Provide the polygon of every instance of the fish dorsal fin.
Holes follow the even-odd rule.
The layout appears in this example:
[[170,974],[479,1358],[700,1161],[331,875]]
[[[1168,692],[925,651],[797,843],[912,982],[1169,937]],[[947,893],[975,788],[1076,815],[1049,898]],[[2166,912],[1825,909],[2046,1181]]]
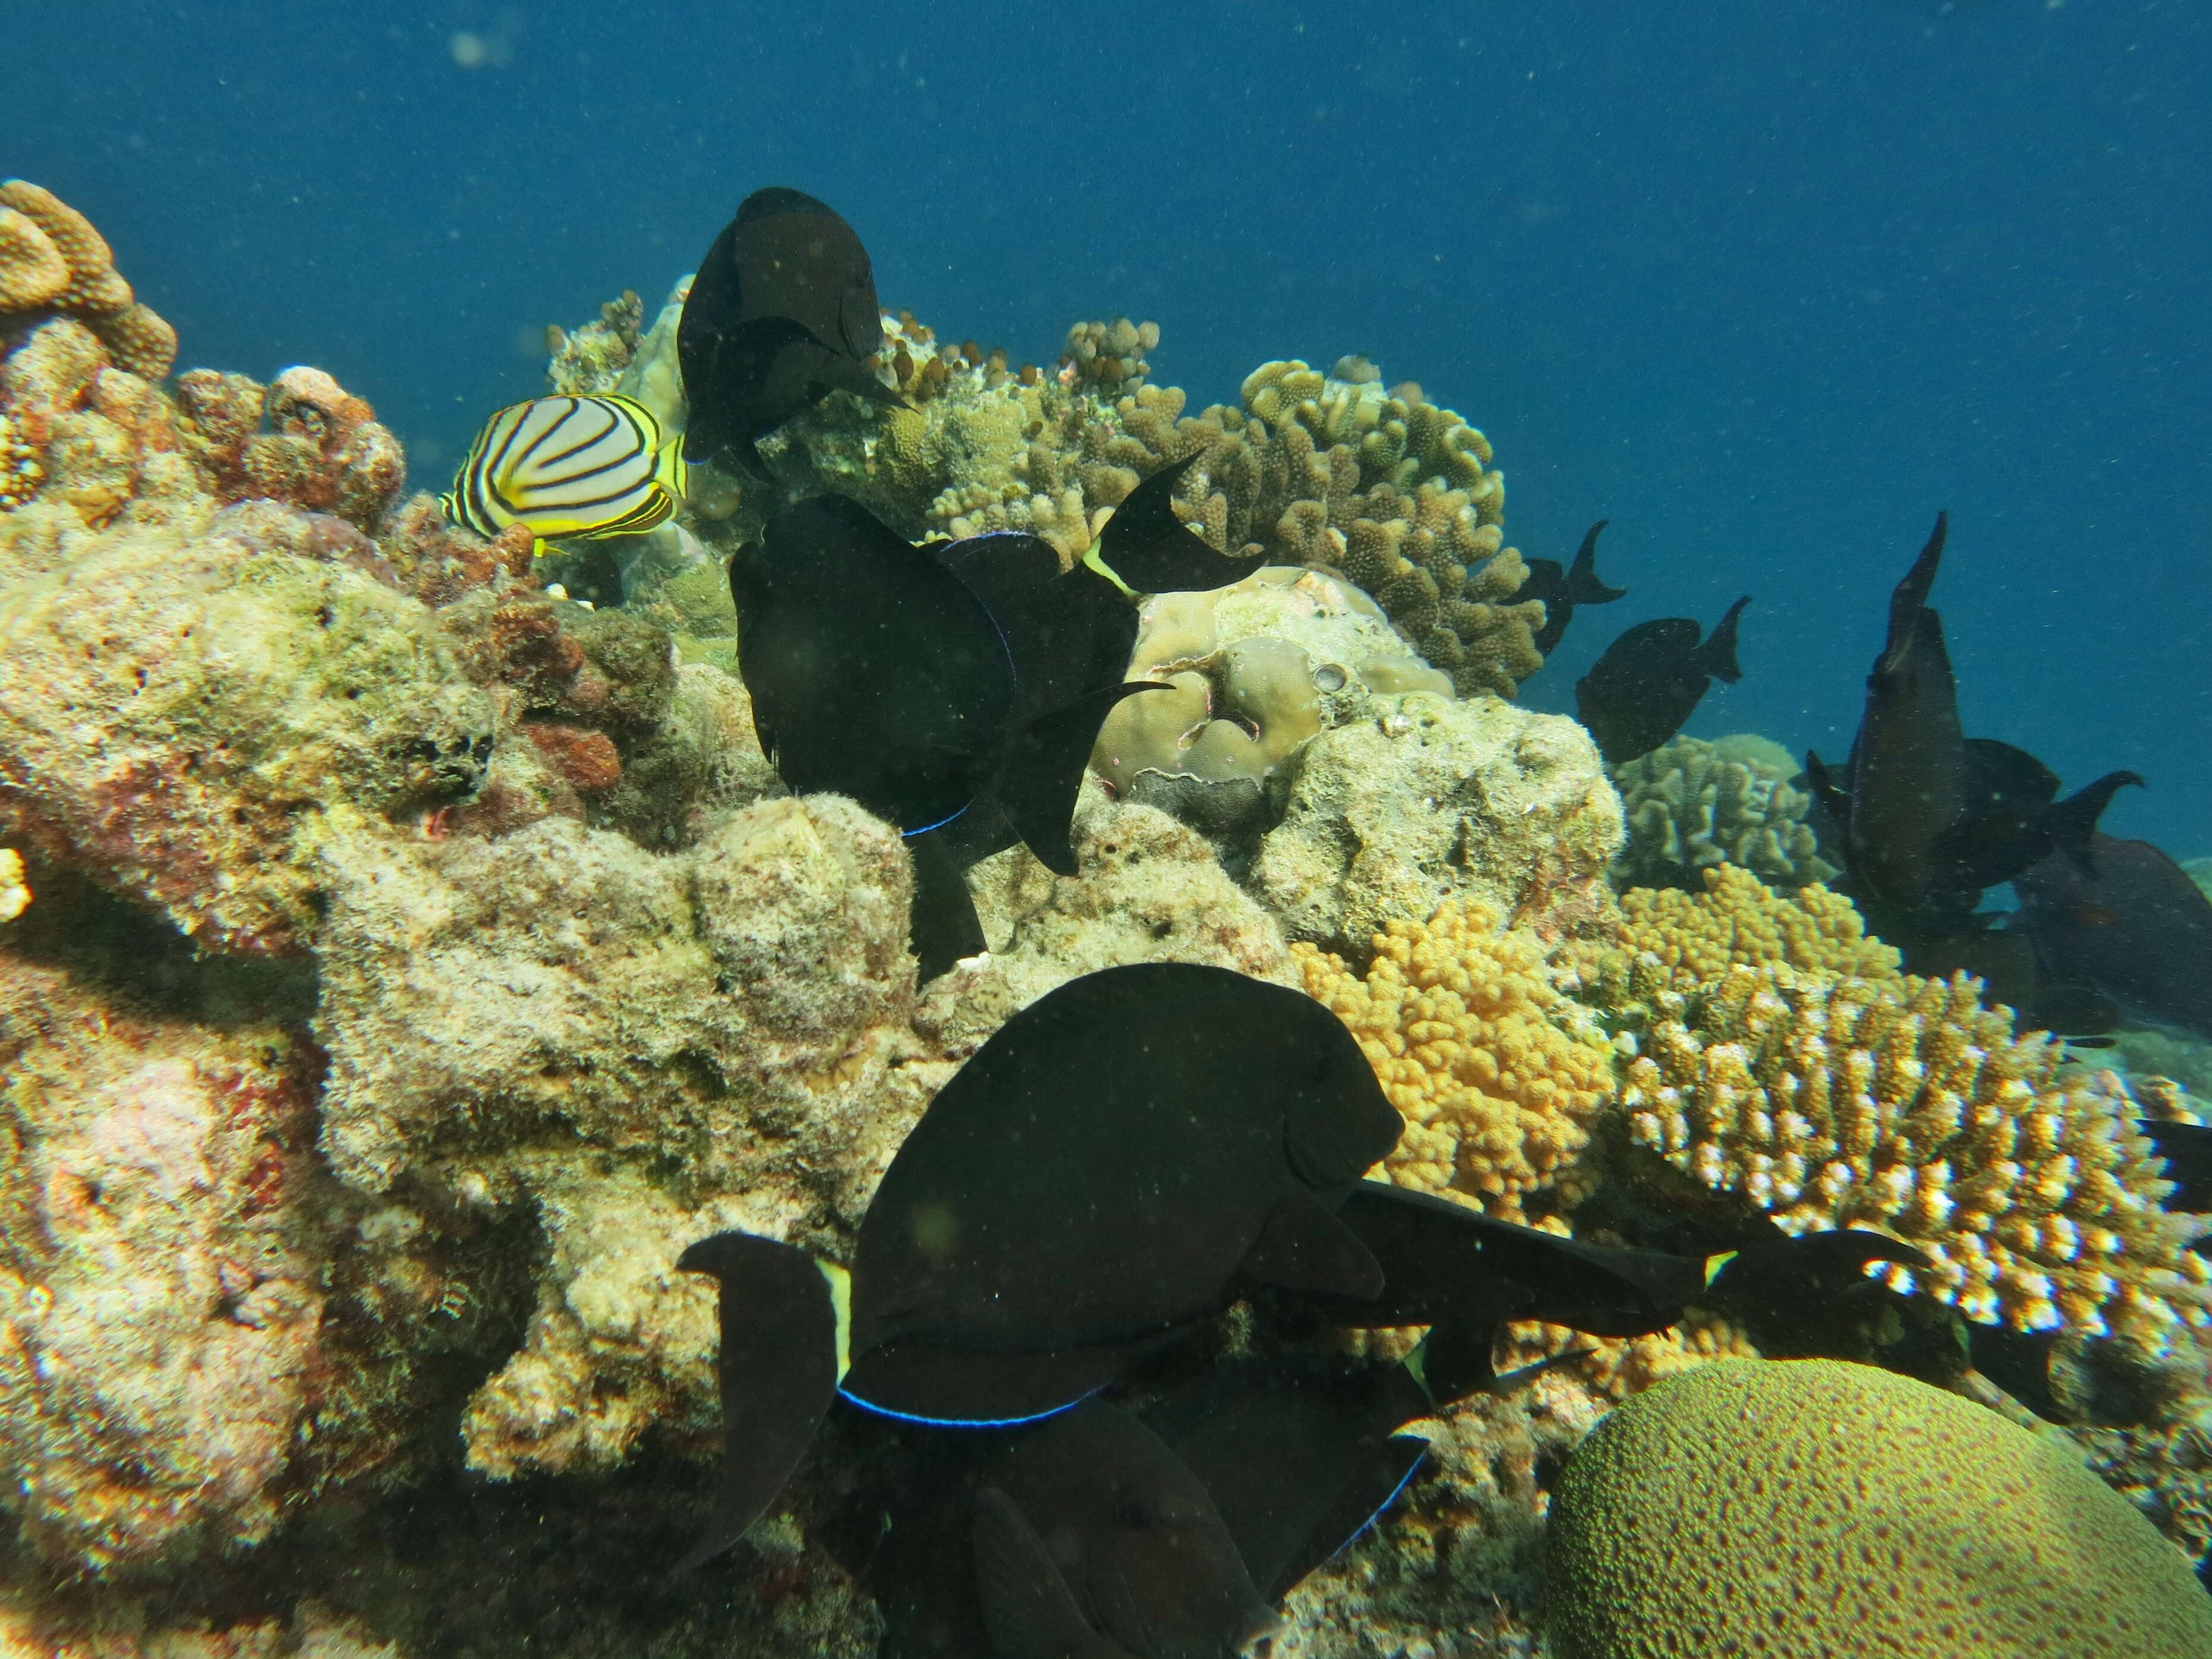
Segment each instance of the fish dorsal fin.
[[1279,1198],[1269,1212],[1259,1237],[1243,1261],[1244,1271],[1260,1282],[1284,1289],[1370,1298],[1380,1294],[1385,1283],[1382,1269],[1368,1247],[1340,1219],[1310,1193],[1294,1192]]
[[1016,734],[988,792],[1008,823],[1047,867],[1061,875],[1073,877],[1079,868],[1070,840],[1070,824],[1083,773],[1108,712],[1123,698],[1147,691],[1173,689],[1164,682],[1124,682],[1088,694],[1032,721]]
[[939,834],[922,833],[905,838],[913,859],[914,890],[909,934],[911,948],[918,959],[918,981],[924,983],[946,972],[961,959],[981,953],[988,945],[969,890],[946,842]]
[[1697,660],[1704,672],[1728,684],[1735,684],[1742,677],[1736,656],[1738,622],[1742,612],[1750,602],[1750,595],[1739,597],[1698,649]]
[[975,1496],[972,1530],[976,1591],[993,1648],[1001,1659],[1131,1659],[1126,1650],[1088,1625],[1058,1564],[1013,1500],[997,1486],[985,1486]]
[[676,1263],[682,1271],[711,1274],[718,1282],[720,1343],[718,1362],[724,1430],[723,1463],[709,1528],[673,1569],[682,1574],[732,1546],[781,1491],[836,1397],[848,1322],[837,1277],[793,1245],[734,1231],[695,1243]]
[[1196,530],[1176,516],[1172,509],[1174,487],[1203,453],[1196,452],[1149,474],[1115,509],[1103,529],[1094,566],[1126,590],[1141,593],[1212,591],[1232,584],[1262,567],[1266,557],[1234,558],[1215,552]]
[[1601,520],[1591,525],[1565,576],[1563,591],[1571,605],[1597,605],[1609,603],[1626,596],[1626,588],[1609,586],[1597,576],[1594,568],[1595,551],[1601,533],[1608,526],[1609,520]]

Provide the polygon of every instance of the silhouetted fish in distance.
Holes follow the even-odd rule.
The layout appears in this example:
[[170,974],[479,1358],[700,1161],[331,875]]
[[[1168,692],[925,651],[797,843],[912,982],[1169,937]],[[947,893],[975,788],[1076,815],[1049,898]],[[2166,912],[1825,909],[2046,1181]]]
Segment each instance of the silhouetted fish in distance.
[[[900,829],[915,858],[914,939],[925,981],[985,944],[960,871],[985,855],[1023,841],[1056,873],[1077,873],[1068,830],[1084,768],[1111,705],[1159,683],[1122,681],[1137,630],[1137,612],[1111,580],[1081,565],[1062,575],[1057,553],[1039,538],[1013,532],[915,547],[847,497],[804,501],[774,515],[758,544],[738,550],[729,572],[738,620],[739,672],[751,694],[757,736],[791,789],[847,794]],[[1159,588],[1228,584],[1250,571],[1255,562],[1219,556],[1166,507],[1188,460],[1146,477],[1115,514],[1101,537],[1100,557]]]
[[904,401],[879,380],[867,360],[882,347],[881,319],[869,255],[851,227],[829,206],[797,191],[771,186],[749,195],[702,258],[679,317],[677,355],[690,411],[684,458],[694,465],[726,453],[754,477],[765,476],[755,442],[838,388],[876,403],[899,404]]
[[1607,765],[1619,765],[1657,748],[1680,730],[1715,677],[1731,684],[1741,678],[1735,654],[1739,617],[1751,599],[1739,598],[1701,644],[1699,625],[1692,619],[1671,617],[1632,626],[1613,641],[1576,686],[1577,719],[1591,732]]
[[1329,1011],[1304,994],[1214,968],[1142,963],[1092,974],[1059,988],[1012,1017],[941,1091],[893,1159],[863,1220],[850,1270],[823,1265],[783,1244],[726,1233],[690,1246],[678,1265],[719,1278],[726,1419],[724,1477],[714,1522],[685,1566],[728,1547],[773,1498],[835,1398],[915,1422],[1004,1426],[1063,1409],[1117,1377],[1134,1358],[1219,1314],[1236,1285],[1255,1283],[1355,1300],[1382,1290],[1382,1268],[1334,1212],[1402,1129],[1356,1041]]
[[1599,520],[1589,529],[1571,565],[1563,569],[1558,561],[1540,558],[1526,561],[1529,574],[1510,602],[1540,599],[1546,607],[1546,622],[1533,637],[1538,652],[1548,657],[1562,639],[1577,605],[1603,605],[1624,597],[1628,590],[1607,586],[1598,578],[1593,567],[1596,542],[1610,520]]
[[1159,1437],[1127,1413],[1093,1401],[1024,1437],[975,1494],[972,1523],[974,1574],[983,1623],[1000,1659],[1038,1659],[1063,1655],[1091,1659],[1209,1659],[1235,1653],[1275,1623],[1207,1487]]
[[2039,966],[2048,982],[2095,991],[2135,1018],[2212,1039],[2212,903],[2173,860],[2148,842],[2098,835],[2087,848],[2094,875],[2067,854],[2049,855],[2014,879],[2021,906],[2018,923],[2033,942]]

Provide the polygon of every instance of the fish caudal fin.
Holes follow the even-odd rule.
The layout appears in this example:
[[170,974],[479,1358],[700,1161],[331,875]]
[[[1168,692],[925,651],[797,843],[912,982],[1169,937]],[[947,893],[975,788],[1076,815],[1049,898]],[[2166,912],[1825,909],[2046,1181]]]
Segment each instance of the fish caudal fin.
[[1097,690],[1037,719],[1015,736],[988,791],[1008,823],[1043,864],[1057,874],[1073,878],[1079,872],[1070,838],[1072,817],[1085,769],[1108,713],[1126,697],[1145,692],[1174,689],[1164,682],[1130,681]]
[[1626,596],[1627,589],[1608,586],[1597,577],[1594,568],[1595,550],[1600,535],[1610,522],[1601,520],[1590,526],[1565,577],[1565,591],[1567,600],[1572,605],[1598,605],[1608,603]]
[[1215,552],[1194,529],[1176,516],[1172,509],[1174,486],[1200,458],[1196,453],[1149,474],[1115,510],[1102,532],[1100,546],[1084,562],[1125,588],[1139,593],[1213,590],[1230,585],[1256,570],[1265,562],[1264,556],[1235,559]]
[[1739,617],[1751,601],[1747,594],[1734,603],[1698,650],[1697,661],[1705,672],[1728,684],[1735,684],[1742,677],[1736,654]]
[[836,1397],[849,1322],[848,1285],[841,1269],[828,1269],[792,1245],[734,1231],[697,1242],[688,1248],[676,1264],[684,1271],[712,1274],[719,1283],[720,1376],[725,1441],[722,1469],[709,1528],[672,1570],[680,1576],[733,1546],[782,1490]]
[[918,959],[918,981],[925,983],[947,971],[961,959],[983,952],[987,941],[963,876],[942,836],[927,833],[906,838],[914,866],[914,894],[909,933],[911,948]]
[[2066,854],[2086,876],[2095,877],[2093,848],[2099,817],[2119,789],[2125,787],[2147,787],[2143,779],[2133,771],[2121,770],[2106,774],[2068,799],[2056,803],[2047,810],[2045,823],[2054,846]]

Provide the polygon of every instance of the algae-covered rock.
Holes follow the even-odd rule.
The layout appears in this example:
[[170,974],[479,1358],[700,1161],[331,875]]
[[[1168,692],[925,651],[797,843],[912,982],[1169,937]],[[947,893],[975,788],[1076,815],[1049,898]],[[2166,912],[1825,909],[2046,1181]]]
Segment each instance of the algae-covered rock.
[[1599,926],[1613,911],[1604,872],[1621,844],[1621,809],[1586,732],[1565,717],[1534,714],[1489,697],[1458,701],[1415,693],[1375,716],[1326,732],[1307,746],[1282,822],[1262,839],[1249,884],[1282,921],[1286,935],[1364,960],[1372,938],[1394,921],[1424,922],[1448,898],[1480,903],[1514,925],[1553,938]]

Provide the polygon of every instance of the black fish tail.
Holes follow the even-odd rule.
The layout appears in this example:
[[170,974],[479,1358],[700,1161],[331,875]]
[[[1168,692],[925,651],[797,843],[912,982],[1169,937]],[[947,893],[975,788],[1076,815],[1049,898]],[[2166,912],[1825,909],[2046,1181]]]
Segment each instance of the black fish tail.
[[925,983],[945,972],[962,958],[980,954],[988,944],[963,873],[942,836],[926,832],[906,839],[913,860],[915,888],[909,933],[910,945],[918,960],[918,981]]
[[1042,715],[1017,734],[988,792],[1011,826],[1047,867],[1061,875],[1074,877],[1079,870],[1069,837],[1070,823],[1085,769],[1107,714],[1125,697],[1149,690],[1170,689],[1165,682],[1130,681],[1091,691],[1066,706]]
[[1607,586],[1597,575],[1594,568],[1595,550],[1600,533],[1607,527],[1609,520],[1597,520],[1588,531],[1567,572],[1565,581],[1565,594],[1570,605],[1597,605],[1611,602],[1626,595],[1626,588]]
[[1751,601],[1747,594],[1735,601],[1704,642],[1698,648],[1695,659],[1703,672],[1731,684],[1738,682],[1742,675],[1736,657],[1738,621],[1741,613]]
[[1815,750],[1808,750],[1804,757],[1806,776],[1814,798],[1839,827],[1848,826],[1850,801],[1847,793],[1837,782],[1826,763]]
[[2120,770],[2105,775],[2068,798],[2047,808],[2043,822],[2054,846],[2067,854],[2084,874],[2094,878],[2096,874],[2092,849],[2099,817],[2121,787],[2146,787],[2144,780],[2132,771]]
[[695,1243],[678,1259],[679,1270],[712,1274],[719,1283],[719,1368],[724,1426],[723,1463],[709,1528],[677,1564],[671,1577],[688,1571],[732,1546],[781,1492],[836,1396],[842,1322],[828,1277],[812,1258],[791,1245],[744,1232],[729,1231]]
[[1181,460],[1168,464],[1145,477],[1115,509],[1104,527],[1096,557],[1131,590],[1141,593],[1212,590],[1229,586],[1259,569],[1266,556],[1232,557],[1216,553],[1196,530],[1173,514],[1173,489],[1202,455],[1196,452]]
[[1936,576],[1947,536],[1948,514],[1939,510],[1931,535],[1911,566],[1893,591],[1885,649],[1876,665],[1876,673],[1893,672],[1915,639],[1918,617],[1924,608]]

